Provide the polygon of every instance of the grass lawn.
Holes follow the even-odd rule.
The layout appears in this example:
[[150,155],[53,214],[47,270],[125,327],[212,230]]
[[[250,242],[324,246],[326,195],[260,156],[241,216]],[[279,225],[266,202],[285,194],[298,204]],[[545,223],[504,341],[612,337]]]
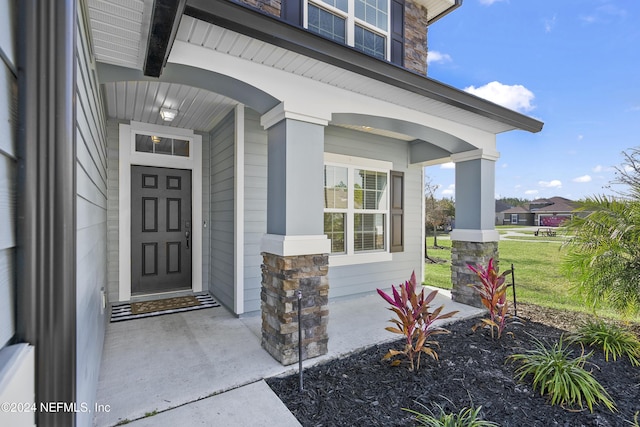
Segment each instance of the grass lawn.
[[[553,242],[517,241],[501,240],[499,244],[500,260],[500,271],[508,270],[513,263],[515,275],[517,300],[538,305],[572,311],[593,312],[572,289],[577,283],[564,276],[559,270],[564,253],[560,243]],[[449,262],[442,264],[425,264],[425,284],[451,290],[450,254],[451,240],[439,239],[438,244],[447,248],[436,250],[430,246],[428,250],[428,256],[449,260]],[[600,306],[597,311],[599,315],[618,318],[616,313]],[[511,292],[509,290],[509,297],[511,302]]]

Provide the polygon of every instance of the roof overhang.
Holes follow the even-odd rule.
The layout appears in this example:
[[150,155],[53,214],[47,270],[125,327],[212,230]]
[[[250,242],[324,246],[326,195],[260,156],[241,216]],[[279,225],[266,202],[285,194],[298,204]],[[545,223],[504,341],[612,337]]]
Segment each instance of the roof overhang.
[[424,76],[417,74],[395,65],[372,57],[350,47],[339,44],[319,36],[302,28],[293,26],[271,16],[227,0],[187,0],[185,11],[186,15],[291,51],[411,92],[504,124],[513,129],[519,129],[531,132],[539,132],[544,124],[537,120]]
[[427,12],[427,26],[447,15],[462,5],[462,0],[414,0],[419,4],[426,8]]

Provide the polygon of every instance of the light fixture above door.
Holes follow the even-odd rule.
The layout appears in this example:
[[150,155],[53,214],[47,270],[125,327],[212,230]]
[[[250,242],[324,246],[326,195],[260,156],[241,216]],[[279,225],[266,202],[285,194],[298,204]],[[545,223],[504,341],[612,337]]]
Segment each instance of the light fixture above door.
[[174,109],[164,108],[164,107],[160,109],[160,113],[161,117],[164,121],[166,121],[170,122],[174,120],[178,112],[178,110]]

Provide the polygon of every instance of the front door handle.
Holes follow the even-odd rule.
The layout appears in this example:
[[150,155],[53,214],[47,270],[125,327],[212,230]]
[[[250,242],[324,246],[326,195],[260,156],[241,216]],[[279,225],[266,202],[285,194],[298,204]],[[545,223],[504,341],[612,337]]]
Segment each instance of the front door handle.
[[190,232],[188,231],[185,232],[186,242],[186,249],[189,249],[189,246]]

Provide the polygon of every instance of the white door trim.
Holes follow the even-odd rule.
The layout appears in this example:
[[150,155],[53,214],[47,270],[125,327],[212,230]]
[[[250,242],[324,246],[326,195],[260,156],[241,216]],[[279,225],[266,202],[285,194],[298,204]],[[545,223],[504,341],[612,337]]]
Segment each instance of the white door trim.
[[[132,121],[129,125],[120,123],[119,136],[119,284],[118,301],[126,301],[131,300],[131,165],[137,165],[185,169],[192,170],[192,237],[193,241],[192,262],[192,291],[197,292],[202,292],[202,243],[203,237],[202,228],[203,224],[202,215],[202,138],[191,130],[142,123]],[[135,152],[135,133],[141,133],[185,139],[190,141],[189,157],[184,157]]]

